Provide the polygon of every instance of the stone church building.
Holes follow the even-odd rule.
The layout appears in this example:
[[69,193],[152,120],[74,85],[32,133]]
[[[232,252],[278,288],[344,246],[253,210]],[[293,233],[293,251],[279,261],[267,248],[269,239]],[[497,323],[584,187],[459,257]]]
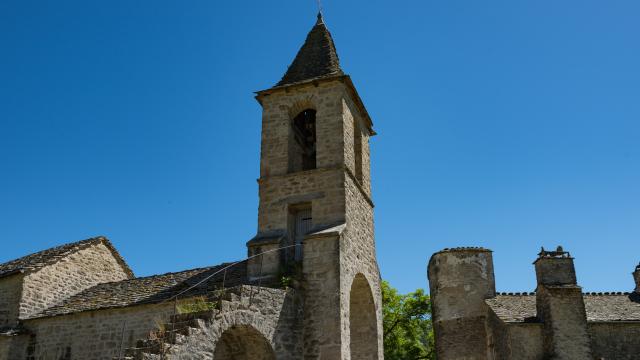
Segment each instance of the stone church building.
[[559,246],[556,251],[541,250],[534,262],[537,284],[535,292],[515,293],[497,293],[495,286],[492,252],[481,248],[462,248],[446,249],[433,255],[429,261],[428,272],[432,304],[437,360],[541,360],[545,359],[572,360],[627,360],[640,359],[640,264],[634,270],[635,290],[628,292],[584,293],[578,285],[573,258]]
[[259,189],[258,232],[248,243],[248,260],[146,277],[136,277],[108,239],[100,237],[63,245],[0,264],[0,360],[43,359],[203,359],[230,360],[313,359],[383,359],[380,276],[375,251],[370,173],[369,138],[375,134],[371,120],[349,76],[342,72],[331,36],[320,15],[283,78],[274,87],[257,93],[256,98],[263,108]]

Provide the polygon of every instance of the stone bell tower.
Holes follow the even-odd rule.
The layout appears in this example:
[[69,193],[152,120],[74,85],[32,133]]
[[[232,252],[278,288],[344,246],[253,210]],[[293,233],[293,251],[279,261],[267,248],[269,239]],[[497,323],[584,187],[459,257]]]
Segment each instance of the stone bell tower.
[[375,134],[371,120],[349,76],[342,71],[332,37],[320,15],[286,73],[274,87],[258,92],[256,98],[263,108],[259,189],[258,233],[248,244],[249,256],[284,247],[288,248],[251,259],[248,268],[250,278],[273,281],[289,273],[294,278],[304,300],[304,359],[382,359],[382,325],[380,279],[375,250],[373,223],[373,202],[371,196],[369,138]]

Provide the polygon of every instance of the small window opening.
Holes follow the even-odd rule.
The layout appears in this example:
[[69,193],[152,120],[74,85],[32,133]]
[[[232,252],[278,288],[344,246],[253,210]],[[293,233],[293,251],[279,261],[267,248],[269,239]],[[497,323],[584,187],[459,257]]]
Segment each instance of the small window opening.
[[355,117],[353,126],[354,130],[354,137],[353,135],[354,143],[354,156],[355,176],[358,181],[362,184],[363,180],[363,170],[362,147],[362,131],[358,121]]
[[290,172],[294,172],[315,169],[316,167],[316,111],[312,109],[307,109],[298,114],[292,121],[292,138],[290,142],[290,162],[289,166]]
[[308,204],[293,206],[290,210],[290,219],[289,223],[290,237],[290,241],[291,245],[296,245],[292,254],[295,261],[299,261],[302,260],[302,242],[304,238],[310,231],[312,227],[312,215],[311,206]]

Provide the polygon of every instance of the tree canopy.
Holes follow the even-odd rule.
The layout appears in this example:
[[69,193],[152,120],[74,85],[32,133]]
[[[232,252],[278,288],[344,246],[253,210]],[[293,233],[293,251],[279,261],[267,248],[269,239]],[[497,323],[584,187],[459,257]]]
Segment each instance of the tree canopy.
[[424,290],[420,289],[405,295],[401,294],[387,282],[383,280],[382,285],[383,309],[384,350],[385,360],[404,360],[435,359],[434,339],[431,318],[431,305],[429,296],[425,294]]

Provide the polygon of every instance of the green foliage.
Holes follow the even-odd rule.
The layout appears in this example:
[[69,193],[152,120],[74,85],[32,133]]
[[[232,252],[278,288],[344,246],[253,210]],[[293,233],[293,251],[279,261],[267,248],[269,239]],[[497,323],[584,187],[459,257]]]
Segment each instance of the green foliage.
[[279,277],[280,287],[285,288],[291,287],[295,285],[295,281],[300,279],[302,272],[302,265],[300,261],[289,261],[285,266],[281,266],[279,272],[278,279]]
[[176,309],[179,314],[188,313],[201,312],[214,310],[216,308],[216,304],[207,300],[206,298],[201,296],[202,297],[197,297],[188,300],[177,305],[177,309]]
[[382,281],[383,308],[384,352],[386,360],[402,360],[435,359],[435,353],[433,331],[431,319],[431,305],[429,296],[425,294],[423,289],[418,289],[414,292],[405,295],[399,294],[397,290],[390,286],[388,282]]
[[280,279],[280,283],[281,287],[286,288],[290,287],[292,283],[293,280],[291,276],[282,276]]

